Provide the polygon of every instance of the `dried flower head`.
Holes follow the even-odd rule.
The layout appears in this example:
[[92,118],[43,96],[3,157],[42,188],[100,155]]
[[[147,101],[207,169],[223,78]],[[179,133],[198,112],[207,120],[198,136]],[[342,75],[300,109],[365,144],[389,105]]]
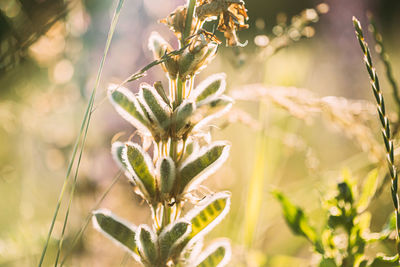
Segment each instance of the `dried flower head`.
[[[165,18],[159,21],[160,22],[166,24],[174,33],[178,39],[181,39],[184,31],[185,27],[187,12],[187,7],[185,6],[179,6],[171,13]],[[194,26],[193,22],[192,24],[192,31],[190,32],[193,32]]]
[[248,18],[248,16],[242,0],[201,0],[196,10],[196,15],[200,21],[209,20],[213,20],[219,18],[218,26],[218,30],[224,33],[224,35],[227,40],[227,46],[236,46],[240,45],[236,32],[239,30],[246,29],[249,27],[245,22]]

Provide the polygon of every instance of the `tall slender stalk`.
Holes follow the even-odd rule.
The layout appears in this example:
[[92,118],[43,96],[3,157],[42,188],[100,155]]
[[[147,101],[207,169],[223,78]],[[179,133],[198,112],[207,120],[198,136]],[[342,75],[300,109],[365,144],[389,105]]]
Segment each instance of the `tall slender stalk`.
[[379,32],[376,25],[375,21],[370,13],[368,16],[369,17],[370,27],[372,33],[375,41],[378,46],[379,49],[376,49],[384,65],[386,73],[386,76],[392,88],[392,94],[397,106],[399,116],[400,118],[400,98],[398,85],[394,77],[391,62],[390,64],[388,53],[387,55],[386,49],[384,45],[382,36]]
[[378,77],[375,69],[373,66],[370,51],[366,42],[364,38],[363,32],[359,21],[353,16],[353,21],[355,32],[361,48],[364,55],[364,60],[369,76],[372,88],[377,104],[377,109],[380,120],[382,127],[382,134],[387,154],[387,160],[389,171],[391,178],[391,192],[392,200],[394,205],[396,220],[396,244],[397,254],[400,255],[400,248],[399,244],[400,238],[400,231],[399,233],[400,225],[399,207],[398,186],[398,175],[396,167],[394,161],[394,152],[393,141],[391,136],[390,125],[389,120],[386,114],[385,104],[382,92],[380,88]]
[[[101,60],[97,75],[95,84],[93,89],[86,109],[84,118],[82,122],[80,131],[74,146],[73,152],[67,169],[67,173],[65,178],[64,183],[59,196],[56,207],[50,227],[42,253],[39,262],[38,267],[41,267],[43,263],[50,239],[61,204],[64,194],[68,184],[69,178],[78,148],[79,142],[83,134],[83,139],[82,143],[81,150],[82,151],[85,144],[87,134],[87,130],[89,126],[92,113],[91,111],[93,107],[96,92],[100,82],[100,79],[105,61],[111,42],[112,37],[114,33],[115,28],[124,0],[119,0],[114,13],[110,27],[102,59]],[[77,165],[77,172],[79,168]]]
[[[210,142],[203,134],[209,132],[204,126],[208,125],[209,121],[227,111],[232,105],[232,99],[224,95],[226,83],[224,74],[214,74],[193,89],[195,75],[213,59],[219,43],[212,34],[198,29],[208,17],[215,18],[214,13],[230,12],[234,19],[218,22],[229,24],[218,28],[230,30],[229,37],[235,36],[235,29],[245,27],[243,23],[247,16],[243,3],[230,2],[223,6],[213,5],[205,1],[190,0],[186,7],[179,7],[163,20],[176,35],[180,43],[180,48],[172,55],[173,48],[157,33],[153,32],[149,39],[149,47],[156,59],[161,60],[165,55],[170,54],[161,65],[169,78],[169,97],[160,82],[155,82],[153,86],[143,83],[140,87],[138,95],[119,85],[111,85],[108,92],[108,97],[118,113],[133,125],[141,135],[151,136],[155,148],[152,159],[142,144],[129,142],[115,142],[112,147],[114,158],[136,186],[136,192],[141,195],[150,207],[153,221],[152,228],[143,224],[137,227],[128,224],[107,210],[98,210],[93,213],[93,220],[95,228],[124,247],[143,266],[156,267],[179,266],[210,266],[225,266],[230,260],[230,246],[228,241],[218,241],[201,253],[193,247],[201,245],[204,235],[217,225],[226,215],[230,206],[230,192],[209,193],[211,190],[200,190],[199,184],[219,167],[228,157],[230,145],[223,141]],[[181,209],[189,199],[194,204],[185,215],[181,216]],[[196,8],[202,8],[198,13]]]

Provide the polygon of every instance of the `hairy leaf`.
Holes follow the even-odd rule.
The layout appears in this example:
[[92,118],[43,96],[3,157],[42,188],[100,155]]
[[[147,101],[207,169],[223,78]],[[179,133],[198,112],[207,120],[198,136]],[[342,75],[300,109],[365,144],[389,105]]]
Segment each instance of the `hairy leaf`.
[[136,260],[140,260],[137,253],[137,246],[135,237],[136,233],[136,227],[121,219],[114,215],[108,210],[98,210],[93,213],[93,223],[95,228],[129,252]]
[[218,73],[220,74],[215,74],[210,76],[199,84],[195,89],[194,92],[194,98],[196,102],[200,102],[204,101],[205,102],[212,98],[214,98],[220,96],[225,91],[226,85],[226,75],[223,73]]
[[130,180],[134,182],[134,180],[132,176],[129,172],[128,170],[128,166],[126,164],[123,159],[123,150],[125,146],[126,145],[122,142],[117,141],[112,144],[112,147],[111,152],[114,160],[121,169],[125,171],[125,174],[129,179]]
[[230,207],[230,192],[219,192],[205,199],[199,203],[197,207],[191,210],[185,217],[186,219],[190,221],[192,226],[192,230],[189,236],[190,242],[191,244],[195,242],[201,238],[207,233],[213,229],[217,225],[218,225],[228,212]]
[[197,125],[193,128],[196,130],[200,129],[206,125],[211,121],[218,118],[228,112],[232,106],[234,101],[228,96],[223,95],[217,98],[209,100],[211,101],[206,100],[202,101],[200,106],[198,104],[196,111],[193,116],[192,123]]
[[378,255],[373,261],[370,267],[398,267],[399,265],[399,260],[398,255],[390,257],[381,255]]
[[141,84],[140,93],[141,102],[146,110],[147,113],[152,121],[157,123],[161,129],[165,129],[170,123],[170,109],[168,106],[154,88],[147,84]]
[[176,172],[175,165],[173,161],[170,157],[168,157],[161,159],[161,160],[159,168],[160,172],[160,176],[161,192],[164,194],[168,194],[172,191],[176,176]]
[[191,226],[189,222],[181,220],[167,226],[161,233],[159,237],[160,255],[162,261],[165,262],[170,256],[173,252],[176,246],[177,246],[184,241],[191,231]]
[[193,189],[218,168],[219,168],[228,156],[230,147],[226,142],[215,142],[210,146],[205,148],[201,151],[188,157],[182,165],[179,170],[179,176],[180,192],[184,191],[186,187],[190,184],[188,191]]
[[143,261],[151,264],[155,266],[157,266],[158,254],[157,242],[157,238],[154,232],[149,228],[145,225],[140,225],[137,230],[136,236],[136,240],[139,252],[141,256]]
[[164,102],[170,106],[170,101],[167,96],[163,86],[161,82],[162,81],[158,81],[154,83],[153,86],[157,92],[161,97],[164,101]]
[[124,87],[121,87],[115,84],[111,84],[108,89],[108,97],[118,113],[140,131],[146,135],[150,135],[150,132],[148,128],[150,123],[147,119],[139,103],[134,94]]
[[198,258],[198,260],[195,264],[195,266],[202,267],[220,267],[225,266],[229,263],[231,256],[231,250],[230,246],[229,241],[225,240],[220,240],[222,241],[217,241],[215,242],[211,245],[203,252],[202,252]]
[[175,122],[175,132],[179,135],[181,130],[186,126],[190,119],[190,118],[195,110],[196,107],[194,103],[195,102],[185,101],[177,108],[174,124]]
[[139,145],[131,142],[127,142],[125,147],[123,151],[123,159],[127,166],[129,171],[133,176],[137,185],[138,185],[145,195],[154,196],[156,188],[154,175],[154,167],[150,157]]
[[363,211],[368,207],[371,200],[375,194],[375,193],[377,189],[378,175],[378,171],[379,170],[375,169],[369,173],[367,178],[363,185],[361,195],[357,204],[357,208],[359,213]]

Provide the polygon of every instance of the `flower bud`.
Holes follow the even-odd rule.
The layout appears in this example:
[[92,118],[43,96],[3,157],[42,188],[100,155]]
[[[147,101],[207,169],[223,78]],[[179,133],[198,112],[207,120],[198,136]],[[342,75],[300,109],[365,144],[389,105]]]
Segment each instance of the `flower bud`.
[[179,75],[182,80],[186,80],[188,76],[192,76],[200,72],[214,57],[218,47],[217,42],[211,41],[205,34],[201,33],[193,37],[189,46],[182,54],[179,58],[178,63],[179,71]]
[[[154,58],[157,60],[161,59],[163,56],[173,51],[173,49],[168,42],[167,42],[156,32],[152,32],[150,36],[149,41],[148,47],[153,53]],[[177,57],[176,55],[172,55],[167,58],[165,62],[161,64],[162,67],[164,71],[168,73],[169,77],[172,79],[176,79],[178,70],[177,63]]]

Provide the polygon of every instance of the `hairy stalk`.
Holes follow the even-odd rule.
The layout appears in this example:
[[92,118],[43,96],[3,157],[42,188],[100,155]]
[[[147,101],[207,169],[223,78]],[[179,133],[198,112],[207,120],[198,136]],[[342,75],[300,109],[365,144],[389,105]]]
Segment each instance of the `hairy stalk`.
[[[83,139],[85,140],[87,131],[83,134],[84,129],[89,127],[91,115],[91,111],[93,107],[95,95],[100,82],[100,79],[108,50],[110,46],[111,41],[120,12],[124,0],[119,0],[111,23],[103,55],[98,71],[94,88],[93,89],[87,106],[84,118],[82,122],[81,129],[76,141],[70,162],[68,166],[66,177],[62,188],[59,197],[51,224],[41,256],[38,266],[41,267],[43,263],[50,239],[54,226],[61,204],[69,179],[69,176],[74,162],[78,147],[79,141],[81,139],[82,135],[84,135]],[[82,150],[85,144],[83,140],[82,145]]]
[[[215,74],[199,84],[193,91],[193,78],[214,58],[219,42],[214,36],[203,29],[198,29],[206,19],[215,19],[214,13],[230,13],[231,20],[220,20],[220,29],[229,31],[230,43],[237,40],[236,30],[248,27],[243,23],[247,17],[244,2],[237,3],[228,1],[222,6],[203,1],[189,0],[187,6],[180,6],[162,21],[173,31],[182,47],[175,51],[158,33],[153,32],[149,39],[149,48],[156,60],[147,66],[153,66],[160,63],[169,80],[169,90],[164,90],[162,83],[156,81],[153,85],[142,83],[136,95],[120,85],[109,85],[108,97],[118,113],[135,127],[139,135],[143,136],[143,144],[130,142],[113,142],[112,153],[116,161],[135,186],[135,190],[148,204],[152,213],[152,225],[131,225],[106,210],[98,210],[93,212],[94,227],[111,239],[117,242],[134,257],[136,261],[147,267],[186,266],[224,266],[229,262],[231,251],[229,241],[219,240],[202,252],[193,248],[201,246],[204,235],[217,225],[226,215],[230,206],[230,192],[211,193],[199,184],[218,168],[228,157],[230,145],[223,141],[211,142],[206,135],[210,131],[204,128],[210,121],[225,112],[232,106],[232,99],[223,94],[226,87],[225,74]],[[193,205],[182,217],[181,210],[189,199]],[[154,144],[153,158],[147,153],[149,140]],[[130,77],[140,78],[146,70],[142,70]],[[128,78],[124,83],[132,80]]]
[[391,190],[392,200],[394,205],[396,220],[396,244],[397,254],[400,255],[400,248],[399,244],[400,238],[400,231],[399,233],[400,225],[399,207],[398,186],[398,175],[397,170],[395,166],[394,159],[394,152],[393,141],[391,136],[390,125],[389,120],[386,114],[384,100],[382,92],[380,88],[378,77],[375,69],[373,66],[370,51],[366,42],[364,38],[363,32],[359,21],[353,16],[353,21],[355,32],[361,48],[364,55],[364,60],[370,79],[372,88],[377,104],[377,109],[382,127],[382,134],[387,154],[387,159],[389,171],[391,178]]
[[375,20],[371,14],[369,14],[370,29],[373,35],[375,41],[378,46],[376,50],[380,57],[384,65],[386,73],[386,76],[392,88],[392,94],[397,106],[398,112],[399,118],[400,116],[400,97],[399,92],[398,85],[394,77],[392,67],[387,53],[384,45],[382,36],[379,32],[376,26]]

